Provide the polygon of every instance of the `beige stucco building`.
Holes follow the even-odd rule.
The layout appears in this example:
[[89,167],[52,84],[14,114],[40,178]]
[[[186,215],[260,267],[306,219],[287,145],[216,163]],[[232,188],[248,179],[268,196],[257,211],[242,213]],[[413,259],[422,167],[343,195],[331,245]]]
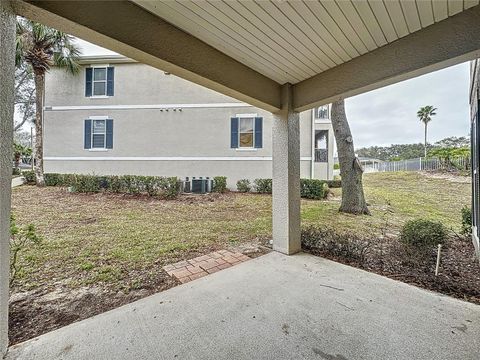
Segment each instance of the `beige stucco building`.
[[[239,179],[272,178],[272,114],[268,112],[156,69],[121,56],[83,57],[80,75],[73,76],[60,69],[53,69],[46,78],[44,145],[45,172],[108,175],[123,174],[177,176],[181,178],[227,176],[228,186],[234,190]],[[327,105],[300,113],[300,143],[301,149],[300,174],[301,178],[333,179],[333,167],[334,139]]]

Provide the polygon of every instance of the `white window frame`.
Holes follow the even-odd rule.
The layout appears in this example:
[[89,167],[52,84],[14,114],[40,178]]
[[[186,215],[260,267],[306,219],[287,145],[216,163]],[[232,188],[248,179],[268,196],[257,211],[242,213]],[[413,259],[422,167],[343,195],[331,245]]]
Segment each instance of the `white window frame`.
[[[256,151],[259,149],[255,148],[255,118],[259,115],[255,113],[250,113],[248,114],[236,114],[236,116],[239,120],[238,121],[238,147],[235,149],[238,151]],[[252,119],[252,130],[253,128],[252,137],[252,146],[250,147],[241,147],[240,137],[241,133],[240,128],[240,124],[241,120],[239,119]]]
[[[97,64],[89,66],[92,68],[92,89],[91,87],[92,96],[90,96],[90,98],[95,99],[102,99],[109,98],[111,97],[107,95],[108,77],[108,68],[111,65],[107,64]],[[94,95],[94,86],[95,82],[105,82],[105,94],[103,95]],[[100,80],[96,81],[94,80],[95,74],[95,69],[97,69],[98,68],[104,68],[105,70],[105,80]]]
[[[330,112],[331,110],[329,105],[324,105],[316,107],[312,110],[314,110],[314,116],[315,120],[326,121],[328,121],[330,118]],[[320,108],[321,107],[326,107],[327,109],[327,116],[326,118],[322,117],[318,117],[318,112]]]
[[[106,134],[106,120],[110,118],[109,116],[90,116],[89,119],[92,120],[91,133],[91,146],[89,150],[89,151],[96,152],[100,151],[100,152],[109,150],[106,147],[106,139],[107,141]],[[104,121],[105,125],[104,138],[104,147],[102,148],[94,148],[93,135],[94,137],[94,121]]]

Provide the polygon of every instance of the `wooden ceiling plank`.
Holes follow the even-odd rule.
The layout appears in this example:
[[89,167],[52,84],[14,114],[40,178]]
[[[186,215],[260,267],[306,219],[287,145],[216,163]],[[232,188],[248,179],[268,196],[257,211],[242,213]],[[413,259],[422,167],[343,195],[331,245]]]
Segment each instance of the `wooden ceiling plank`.
[[397,34],[400,38],[405,36],[409,34],[408,27],[400,4],[398,0],[384,0],[384,4],[386,8]]
[[[217,20],[214,25],[220,28],[222,31],[231,36],[238,36],[241,41],[245,46],[256,49],[256,53],[261,52],[276,60],[277,65],[283,69],[287,73],[298,79],[304,79],[309,73],[304,71],[294,64],[291,63],[283,51],[279,52],[275,51],[270,44],[272,39],[268,39],[265,43],[265,37],[261,39],[245,29],[241,24],[240,18],[233,18],[227,13],[221,11],[211,3],[204,1],[199,1],[191,2],[185,3],[189,4],[192,11],[196,11],[195,7],[201,8]],[[228,8],[232,12],[231,8]]]
[[447,18],[448,16],[448,0],[436,0],[432,2],[434,17],[435,22],[438,22]]
[[329,16],[338,26],[344,34],[346,38],[350,41],[355,48],[360,54],[364,54],[368,52],[368,50],[365,44],[355,31],[350,23],[336,3],[333,1],[320,2],[318,1],[312,1],[307,4],[315,13],[319,17],[322,12],[325,11],[325,14]]
[[415,0],[403,0],[405,1],[400,1],[400,4],[402,8],[408,28],[410,33],[417,31],[421,29],[421,24]]
[[285,28],[280,24],[266,11],[255,2],[252,1],[240,2],[245,7],[253,14],[257,16],[259,20],[264,22],[267,26],[279,35],[283,40],[284,46],[292,48],[306,56],[308,63],[308,65],[318,72],[324,71],[329,68],[324,62],[315,60],[314,55],[309,48],[299,41]]
[[388,13],[383,1],[373,0],[369,0],[369,4],[375,16],[375,17],[379,24],[387,41],[390,42],[397,40],[399,36],[398,36],[393,23]]
[[[281,44],[283,40],[277,36],[279,35],[273,32],[262,22],[256,22],[255,19],[259,19],[254,16],[238,2],[232,2],[214,1],[210,3],[225,13],[230,13],[231,15],[243,19],[240,21],[244,22],[244,28],[252,34],[260,39],[265,43],[269,43],[271,48],[276,51],[284,53],[284,56],[293,64],[306,73],[311,74],[315,72],[312,68],[305,64],[303,54],[289,48],[284,48]],[[275,35],[272,38],[271,35]]]
[[355,31],[362,40],[365,45],[370,52],[378,47],[353,5],[351,1],[341,1],[337,0],[335,1],[342,11],[345,16],[351,24]]
[[419,0],[421,1],[417,1],[417,7],[421,24],[423,28],[433,24],[435,22],[434,19],[433,9],[431,1],[423,1]]
[[378,47],[388,44],[386,38],[374,14],[367,1],[354,1],[353,4],[366,27],[373,38]]

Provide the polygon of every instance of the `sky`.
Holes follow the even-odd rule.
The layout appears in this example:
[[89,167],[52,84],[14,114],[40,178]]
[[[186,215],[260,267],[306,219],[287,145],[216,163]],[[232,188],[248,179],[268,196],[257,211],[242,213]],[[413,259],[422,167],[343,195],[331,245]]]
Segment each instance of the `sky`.
[[[375,145],[380,146],[387,146],[391,144],[423,142],[424,132],[424,126],[416,116],[417,111],[421,106],[431,105],[438,108],[437,113],[428,126],[428,140],[431,144],[448,136],[467,136],[469,132],[469,105],[468,98],[469,76],[469,63],[464,63],[389,86],[346,99],[345,106],[354,141],[356,148]],[[82,49],[83,55],[94,55],[115,54],[110,51],[79,39],[78,44]]]

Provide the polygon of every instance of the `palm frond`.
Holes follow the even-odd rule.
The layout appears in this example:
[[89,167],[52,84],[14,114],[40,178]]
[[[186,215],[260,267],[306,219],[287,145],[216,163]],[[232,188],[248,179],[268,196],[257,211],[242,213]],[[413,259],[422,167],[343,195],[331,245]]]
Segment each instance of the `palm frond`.
[[18,66],[22,62],[26,62],[31,65],[35,73],[43,74],[49,70],[51,66],[58,66],[65,69],[70,73],[75,74],[79,72],[80,68],[78,63],[80,51],[73,42],[73,37],[67,34],[39,23],[21,18],[17,18],[16,62]]

